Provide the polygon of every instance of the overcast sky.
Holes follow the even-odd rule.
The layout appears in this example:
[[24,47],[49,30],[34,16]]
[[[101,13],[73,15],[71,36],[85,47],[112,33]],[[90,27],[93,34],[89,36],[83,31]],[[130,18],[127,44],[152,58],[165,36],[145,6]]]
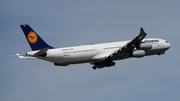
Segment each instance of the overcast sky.
[[[1,0],[0,3],[0,80],[0,101],[180,101],[180,68],[179,64],[180,36],[180,0],[163,0],[159,1],[155,0],[151,0],[147,1],[143,0],[123,0],[62,0]],[[171,48],[163,56],[152,56],[139,59],[128,59],[116,62],[116,67],[93,70],[90,64],[71,65],[66,67],[56,67],[51,63],[40,60],[26,60],[15,57],[5,57],[8,55],[13,55],[17,53],[24,54],[31,50],[20,28],[19,24],[28,24],[49,44],[55,47],[61,47],[86,44],[95,43],[99,43],[128,40],[132,39],[139,34],[140,27],[143,27],[147,34],[147,38],[160,38],[165,39],[171,44]]]

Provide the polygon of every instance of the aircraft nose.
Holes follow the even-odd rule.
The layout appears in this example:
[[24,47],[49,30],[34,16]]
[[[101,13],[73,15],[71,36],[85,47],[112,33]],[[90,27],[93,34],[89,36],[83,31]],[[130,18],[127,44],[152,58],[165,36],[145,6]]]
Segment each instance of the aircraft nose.
[[168,49],[171,47],[170,43],[167,43],[166,46],[167,50]]

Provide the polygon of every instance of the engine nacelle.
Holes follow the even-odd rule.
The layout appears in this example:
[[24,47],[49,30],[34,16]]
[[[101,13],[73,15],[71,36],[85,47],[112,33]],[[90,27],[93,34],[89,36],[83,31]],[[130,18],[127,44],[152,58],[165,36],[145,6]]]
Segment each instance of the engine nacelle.
[[150,50],[152,48],[152,44],[150,43],[142,43],[138,46],[136,46],[137,49],[144,50]]
[[140,58],[145,56],[145,51],[143,50],[136,50],[138,51],[134,51],[128,55],[130,55],[130,57],[135,57]]

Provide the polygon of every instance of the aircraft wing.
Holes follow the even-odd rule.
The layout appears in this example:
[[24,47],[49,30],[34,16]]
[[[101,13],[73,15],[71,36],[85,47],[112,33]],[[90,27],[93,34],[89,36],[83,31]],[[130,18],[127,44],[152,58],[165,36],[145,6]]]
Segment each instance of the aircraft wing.
[[110,59],[117,57],[118,56],[122,56],[128,54],[128,53],[133,51],[133,50],[136,46],[141,44],[141,42],[147,34],[145,32],[142,27],[141,29],[140,27],[140,34],[137,36],[131,41],[127,43],[127,44],[120,48],[116,50],[111,54],[110,54],[108,58],[105,59],[107,59],[112,58]]

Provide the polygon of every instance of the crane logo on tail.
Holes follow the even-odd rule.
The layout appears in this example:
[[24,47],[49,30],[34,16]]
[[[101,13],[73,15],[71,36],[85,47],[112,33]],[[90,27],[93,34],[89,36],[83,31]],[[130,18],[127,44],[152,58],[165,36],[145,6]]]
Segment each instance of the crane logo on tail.
[[33,44],[37,42],[38,38],[37,34],[33,31],[30,31],[28,34],[27,38],[29,42]]

